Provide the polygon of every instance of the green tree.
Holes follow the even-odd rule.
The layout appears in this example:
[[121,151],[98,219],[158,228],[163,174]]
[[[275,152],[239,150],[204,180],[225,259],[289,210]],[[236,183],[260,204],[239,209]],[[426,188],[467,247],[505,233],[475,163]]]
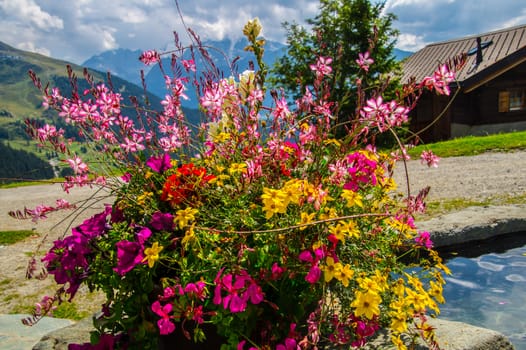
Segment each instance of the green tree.
[[[393,54],[394,45],[399,31],[392,28],[392,23],[396,19],[395,15],[382,13],[386,3],[372,3],[367,0],[320,0],[319,14],[313,19],[307,19],[310,30],[298,24],[285,22],[283,25],[287,32],[288,52],[276,62],[271,71],[270,81],[275,88],[282,88],[296,98],[304,92],[304,86],[312,85],[315,75],[309,68],[319,56],[331,57],[333,70],[329,88],[332,92],[332,102],[336,103],[335,115],[337,119],[336,124],[341,126],[356,115],[356,111],[364,101],[357,98],[357,79],[361,79],[361,89],[367,98],[374,95],[375,88],[385,85],[388,76],[392,83],[383,95],[391,98],[397,82],[400,67]],[[369,67],[368,75],[364,73],[356,62],[360,53],[369,52],[375,62]],[[345,129],[341,127],[337,129],[340,135]]]

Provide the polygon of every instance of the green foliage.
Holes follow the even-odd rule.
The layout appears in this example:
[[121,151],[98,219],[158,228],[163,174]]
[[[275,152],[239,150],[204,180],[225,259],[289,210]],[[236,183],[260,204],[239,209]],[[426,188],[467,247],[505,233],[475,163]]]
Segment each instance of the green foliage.
[[15,231],[0,231],[0,245],[2,245],[13,244],[23,240],[26,238],[31,236],[35,234],[36,233],[30,230],[17,230]]
[[[385,84],[387,74],[391,76],[400,69],[393,54],[395,39],[399,33],[391,27],[395,16],[391,14],[383,14],[384,3],[373,4],[366,0],[320,0],[320,13],[314,18],[307,21],[312,29],[308,30],[298,24],[285,22],[283,25],[287,32],[287,41],[289,48],[285,56],[278,60],[272,69],[269,81],[276,87],[281,87],[296,97],[303,93],[305,86],[312,85],[314,74],[309,67],[317,56],[333,57],[333,74],[330,82],[331,100],[337,103],[337,111],[338,123],[343,123],[353,118],[357,107],[364,101],[357,101],[357,79],[361,78],[361,88],[370,96],[374,87],[378,87],[382,80]],[[355,62],[359,55],[368,51],[374,59],[366,77]],[[392,93],[397,86],[393,85],[383,94],[384,98],[392,97]]]

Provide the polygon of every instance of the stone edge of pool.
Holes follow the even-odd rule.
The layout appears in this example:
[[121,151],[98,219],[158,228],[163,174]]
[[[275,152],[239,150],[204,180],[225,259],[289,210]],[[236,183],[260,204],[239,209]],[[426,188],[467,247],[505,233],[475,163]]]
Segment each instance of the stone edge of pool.
[[422,222],[417,222],[417,229],[430,232],[431,238],[436,248],[461,244],[493,238],[500,235],[515,233],[526,232],[526,205],[518,205],[496,206],[491,205],[480,207],[470,207],[456,212],[450,213]]
[[[429,231],[434,244],[437,248],[482,240],[509,233],[526,232],[526,205],[511,205],[509,206],[494,206],[472,207],[425,221],[417,223],[418,229]],[[511,350],[515,347],[504,335],[496,331],[474,326],[464,323],[438,319],[430,319],[430,323],[435,327],[438,340],[442,350]],[[67,349],[67,343],[88,341],[91,328],[91,322],[89,318],[70,326],[56,330],[42,337],[33,348],[33,350],[58,350]],[[388,334],[381,334],[369,343],[368,349],[376,349],[380,346],[385,349],[395,348],[389,346],[390,342]],[[416,349],[428,349],[425,345],[420,344]]]

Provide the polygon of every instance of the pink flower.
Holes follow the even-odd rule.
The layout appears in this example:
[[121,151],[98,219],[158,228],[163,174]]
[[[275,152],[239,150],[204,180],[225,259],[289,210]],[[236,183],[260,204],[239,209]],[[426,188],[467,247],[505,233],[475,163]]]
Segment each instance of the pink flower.
[[[231,312],[236,313],[245,311],[249,299],[252,304],[258,304],[264,300],[264,295],[261,288],[246,271],[241,271],[241,273],[237,275],[228,274],[221,277],[222,270],[221,270],[215,280],[216,286],[214,292],[213,303],[217,305],[222,304],[224,309],[229,309]],[[227,292],[226,296],[221,295],[223,291]]]
[[66,160],[67,162],[73,170],[75,174],[83,174],[87,172],[88,168],[87,164],[83,162],[81,158],[77,156],[74,157]]
[[422,81],[420,85],[430,90],[435,90],[438,94],[449,95],[450,91],[449,84],[454,81],[455,77],[455,73],[450,70],[447,64],[442,64],[435,71],[432,77],[425,77]]
[[331,64],[332,62],[332,58],[328,57],[321,57],[323,56],[317,58],[316,64],[310,65],[310,69],[315,72],[317,77],[328,75],[332,72]]
[[175,324],[169,319],[171,318],[169,314],[171,313],[173,309],[172,304],[168,303],[162,306],[159,301],[155,301],[152,305],[151,310],[156,314],[162,318],[156,322],[159,328],[161,335],[166,335],[172,333],[175,329]]
[[[242,340],[242,341],[238,343],[237,348],[237,350],[244,350],[244,345],[246,344],[246,340]],[[258,350],[258,349],[254,347],[251,347],[247,350]]]
[[430,238],[430,233],[426,231],[421,231],[417,237],[416,236],[415,241],[418,246],[425,247],[426,249],[430,249],[433,247],[433,243],[431,239]]
[[362,69],[366,72],[368,72],[369,68],[370,65],[374,63],[374,61],[370,56],[369,52],[368,51],[364,53],[359,53],[359,57],[356,61],[356,62],[360,67]]
[[430,149],[429,151],[423,151],[420,158],[421,158],[421,163],[423,164],[427,164],[428,167],[438,167],[438,165],[440,158],[434,154],[433,153]]
[[138,243],[142,245],[145,243],[152,234],[152,232],[149,228],[145,227],[140,227],[137,233],[136,234]]
[[278,344],[276,348],[276,350],[294,350],[299,349],[299,348],[295,339],[290,338],[286,338],[285,340],[285,344]]
[[280,278],[284,272],[284,268],[280,267],[277,263],[275,263],[272,265],[271,272],[271,278],[272,280],[276,280]]
[[195,61],[191,59],[190,60],[186,60],[182,59],[181,62],[186,71],[189,72],[189,71],[196,72],[196,68]]
[[149,50],[144,52],[140,55],[139,60],[145,64],[146,65],[150,65],[156,63],[160,61],[160,57],[159,53],[153,50]]

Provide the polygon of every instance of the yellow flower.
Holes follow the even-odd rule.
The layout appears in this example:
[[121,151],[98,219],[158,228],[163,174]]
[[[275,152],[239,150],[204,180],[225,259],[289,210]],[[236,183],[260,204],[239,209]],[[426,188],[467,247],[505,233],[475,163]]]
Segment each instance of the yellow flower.
[[325,212],[321,213],[319,217],[321,221],[322,220],[325,220],[334,218],[338,217],[338,215],[337,211],[333,208],[325,208]]
[[385,291],[388,286],[387,279],[388,273],[384,273],[381,271],[376,269],[375,274],[372,278],[377,285],[379,291]]
[[355,308],[355,315],[358,317],[364,316],[368,319],[371,319],[375,316],[379,315],[380,311],[379,306],[381,302],[381,297],[376,293],[369,290],[365,292],[359,291],[355,292],[355,300],[351,303],[351,307]]
[[343,225],[339,223],[337,225],[333,225],[329,226],[329,232],[334,235],[337,239],[343,243],[345,243],[345,229]]
[[342,268],[342,264],[338,262],[336,264],[332,257],[327,257],[326,260],[326,265],[322,269],[324,272],[324,278],[326,283],[330,282],[335,276],[336,273]]
[[407,315],[400,309],[395,309],[390,312],[391,317],[390,329],[395,332],[400,333],[402,333],[406,331],[408,327],[407,322]]
[[355,238],[359,238],[360,236],[360,232],[355,222],[351,220],[350,220],[344,223],[344,229],[347,235],[352,237]]
[[326,145],[333,144],[337,147],[340,147],[341,145],[340,141],[339,141],[336,139],[328,139],[324,141],[325,146]]
[[195,240],[195,234],[194,230],[195,224],[193,224],[185,231],[185,235],[182,240],[182,244],[185,249],[187,245],[194,240]]
[[312,213],[310,214],[303,212],[301,212],[300,217],[300,222],[297,223],[300,225],[305,225],[301,227],[300,226],[300,230],[303,230],[307,228],[307,224],[311,223],[314,220],[316,213]]
[[357,280],[359,285],[361,289],[371,291],[377,293],[380,289],[376,281],[370,278],[366,277],[364,278],[360,278]]
[[263,202],[263,209],[266,215],[267,220],[271,218],[274,214],[281,213],[285,213],[287,206],[288,202],[285,197],[285,196],[281,190],[270,189],[268,188],[264,188],[263,193],[261,197]]
[[424,311],[426,307],[427,295],[425,295],[412,291],[414,290],[406,289],[407,295],[405,299],[407,304],[412,304],[414,309],[416,312],[420,312]]
[[218,134],[214,135],[214,142],[219,143],[223,143],[228,140],[230,139],[230,134],[225,132],[219,132]]
[[391,218],[386,221],[386,222],[389,226],[400,232],[406,239],[411,239],[415,236],[417,231],[406,223],[403,222],[397,219]]
[[143,262],[147,261],[150,268],[152,268],[157,260],[159,259],[159,254],[163,249],[162,245],[160,247],[158,242],[154,242],[151,248],[146,248],[144,251],[145,258],[142,260]]
[[347,264],[336,271],[334,277],[340,281],[346,287],[350,286],[349,285],[350,280],[354,275],[354,271],[351,269],[349,264]]
[[153,193],[151,192],[144,192],[143,194],[138,196],[137,199],[137,203],[139,206],[143,206],[147,203],[146,202],[148,199],[153,197]]
[[218,175],[209,181],[210,184],[215,184],[219,187],[224,186],[224,181],[230,179],[230,176],[225,174],[220,174]]
[[260,34],[262,29],[262,27],[258,17],[257,17],[252,20],[249,20],[243,29],[243,34],[247,37],[249,41],[255,41]]
[[362,196],[358,193],[351,190],[343,190],[342,194],[341,196],[345,199],[347,203],[347,207],[351,207],[356,206],[363,208],[363,205]]
[[397,347],[397,350],[407,350],[407,348],[406,346],[401,339],[399,335],[397,336],[392,335],[391,338],[392,343]]
[[186,209],[177,211],[174,220],[178,225],[180,229],[182,229],[189,224],[189,222],[195,220],[195,216],[198,212],[198,210],[190,207],[186,208]]
[[387,178],[382,178],[380,181],[381,184],[387,192],[396,190],[397,186],[397,184],[393,178],[389,177]]
[[301,187],[302,183],[302,181],[300,180],[294,179],[286,182],[282,189],[283,192],[288,199],[289,203],[299,204],[302,193]]
[[392,287],[391,289],[396,296],[400,297],[400,298],[404,296],[405,290],[404,280],[400,279],[396,281],[396,282]]
[[430,281],[430,286],[429,295],[435,298],[436,301],[440,303],[445,303],[445,300],[443,296],[443,285],[434,281]]
[[229,172],[232,175],[243,173],[245,173],[247,170],[247,165],[244,163],[233,163],[230,165]]

